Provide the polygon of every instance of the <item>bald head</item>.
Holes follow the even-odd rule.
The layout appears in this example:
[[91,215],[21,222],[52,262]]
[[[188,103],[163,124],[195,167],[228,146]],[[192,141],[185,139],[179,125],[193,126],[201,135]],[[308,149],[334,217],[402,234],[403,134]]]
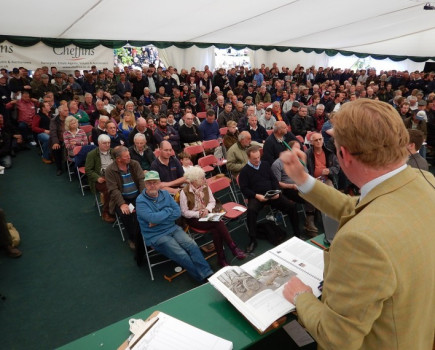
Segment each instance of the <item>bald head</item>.
[[138,131],[143,132],[146,130],[147,124],[146,120],[143,117],[139,117],[136,122],[137,128]]
[[280,137],[284,136],[287,132],[288,131],[287,126],[284,121],[277,121],[274,125],[273,132],[274,130],[274,134],[278,137]]

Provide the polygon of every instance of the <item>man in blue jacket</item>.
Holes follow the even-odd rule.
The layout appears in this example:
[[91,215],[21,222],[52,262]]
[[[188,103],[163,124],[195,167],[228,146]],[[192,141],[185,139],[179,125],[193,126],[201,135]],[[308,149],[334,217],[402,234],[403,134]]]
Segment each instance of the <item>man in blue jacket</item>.
[[138,197],[136,201],[136,211],[142,234],[145,239],[147,245],[152,246],[159,252],[181,265],[190,274],[197,280],[201,282],[213,274],[211,269],[194,240],[189,237],[179,226],[175,224],[175,220],[179,218],[181,214],[180,207],[166,190],[159,190],[160,186],[160,178],[158,172],[154,171],[148,171],[145,176],[145,189]]

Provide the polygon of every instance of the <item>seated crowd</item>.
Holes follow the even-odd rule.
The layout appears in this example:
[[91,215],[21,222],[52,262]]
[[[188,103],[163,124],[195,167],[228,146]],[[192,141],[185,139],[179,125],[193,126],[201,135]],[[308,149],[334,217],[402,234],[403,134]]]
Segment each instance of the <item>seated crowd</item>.
[[[207,140],[218,142],[204,154],[214,154],[217,159],[226,158],[226,168],[233,181],[239,185],[247,206],[247,222],[250,241],[245,252],[250,253],[256,248],[256,225],[259,212],[266,204],[287,214],[295,236],[301,235],[295,203],[303,204],[306,214],[305,230],[314,236],[318,231],[314,219],[315,209],[299,197],[296,186],[285,173],[279,159],[280,152],[296,147],[306,151],[306,171],[319,180],[345,191],[351,185],[340,170],[335,152],[333,137],[333,117],[343,104],[360,98],[375,99],[391,104],[401,116],[411,135],[410,153],[412,166],[427,170],[425,142],[431,154],[435,148],[435,73],[382,71],[378,75],[375,69],[354,71],[319,67],[305,68],[299,65],[294,70],[284,67],[280,68],[274,63],[271,68],[264,66],[253,70],[238,66],[225,71],[222,67],[212,73],[207,65],[202,71],[156,67],[150,65],[140,70],[132,70],[128,67],[99,70],[94,66],[83,75],[78,70],[69,75],[47,67],[37,68],[31,79],[26,68],[15,68],[10,72],[0,69],[0,164],[8,168],[17,152],[39,143],[44,164],[55,163],[57,176],[63,175],[66,160],[74,162],[78,145],[87,150],[84,155],[86,175],[92,192],[101,194],[103,220],[114,223],[116,213],[125,226],[130,246],[138,251],[143,235],[153,247],[182,265],[199,281],[212,274],[208,263],[199,256],[196,245],[174,223],[181,214],[192,227],[209,230],[212,234],[220,266],[228,265],[223,248],[225,243],[237,259],[242,259],[246,256],[237,246],[223,223],[205,223],[198,220],[214,210],[217,203],[207,185],[202,169],[191,165],[197,164],[200,156],[187,153],[186,147],[200,145]],[[281,189],[281,193],[269,199],[264,196],[267,191]],[[173,200],[180,197],[180,206]]]

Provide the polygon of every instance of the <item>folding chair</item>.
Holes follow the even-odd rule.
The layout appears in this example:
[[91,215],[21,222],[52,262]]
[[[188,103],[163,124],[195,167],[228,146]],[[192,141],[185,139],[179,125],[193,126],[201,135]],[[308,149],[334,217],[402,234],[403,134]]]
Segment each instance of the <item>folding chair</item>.
[[97,208],[100,218],[102,214],[101,212],[101,209],[100,209],[103,205],[103,204],[98,197],[102,194],[97,191],[96,192],[94,195],[95,199],[95,204]]
[[[231,232],[244,225],[248,231],[248,228],[246,222],[246,212],[247,208],[243,205],[239,204],[236,200],[232,189],[230,185],[231,182],[229,178],[224,177],[209,183],[209,186],[214,196],[222,202],[222,206],[226,213],[223,217],[225,224],[227,224],[232,221],[238,222],[242,221],[243,222],[228,232]],[[221,192],[227,190],[232,201],[224,203],[222,199],[226,195]],[[222,194],[218,195],[218,192]]]
[[228,132],[228,127],[223,127],[218,130],[220,130],[220,134],[222,138],[225,134],[226,136],[227,130]]
[[308,146],[309,147],[311,147],[311,135],[316,132],[308,132],[306,135],[304,142],[304,144]]
[[220,174],[221,173],[222,173],[220,166],[224,164],[223,162],[218,160],[215,156],[211,154],[198,159],[198,165],[207,173],[208,173],[212,172],[216,166]]
[[302,150],[305,151],[308,149],[306,145],[305,146],[304,138],[300,135],[296,135],[297,140],[301,143],[303,148]]
[[92,134],[92,129],[93,129],[92,125],[85,125],[78,127],[83,130],[86,134],[89,142],[91,142],[90,137]]
[[[276,209],[275,209],[270,205],[266,205],[269,209],[269,214],[265,216],[265,219],[269,219],[267,218],[271,216],[274,218],[274,222],[277,224],[276,216],[277,217],[282,217],[282,219],[284,227],[287,227],[287,225],[285,221],[285,217],[288,215],[282,213],[280,210]],[[239,178],[237,175],[236,179],[235,177],[236,183],[239,189],[239,192],[244,204],[247,204],[247,200],[244,196],[240,189],[239,182]],[[263,221],[261,220],[260,220],[258,221]]]
[[[83,181],[86,176],[85,169],[86,168],[77,163],[77,161],[75,161],[76,169],[77,174],[81,191],[83,196],[84,196],[84,190],[85,188],[89,188],[89,184],[84,184]],[[82,148],[82,146],[75,146],[73,150],[75,156],[79,153]]]
[[115,210],[115,221],[112,226],[113,228],[117,227],[121,235],[122,241],[125,242],[125,239],[123,231],[124,230],[124,226],[118,215]]
[[[209,232],[208,230],[205,230],[197,228],[194,227],[186,224],[185,228],[184,229],[187,234],[194,240],[196,241],[204,237],[205,234]],[[210,240],[206,242],[199,245],[198,243],[198,245],[201,249],[201,247],[205,247],[209,245],[214,242],[211,240]]]
[[207,113],[205,112],[198,112],[196,116],[197,117],[201,120],[206,118]]
[[43,158],[43,150],[42,145],[39,139],[36,137],[37,143],[39,146],[40,150],[41,158]]
[[202,142],[202,146],[204,150],[204,155],[206,155],[206,151],[214,149],[220,146],[220,142],[216,139],[215,140],[211,140],[205,141]]
[[[144,246],[145,255],[147,262],[152,282],[153,280],[154,282],[154,277],[152,269],[155,265],[156,266],[172,260],[165,257],[154,249],[153,247],[147,246],[146,241],[143,235],[142,235]],[[152,257],[158,257],[156,256],[160,256],[164,257],[164,260],[157,261],[155,262],[151,262]]]
[[[73,164],[74,166],[74,160],[72,159],[70,160],[68,156],[68,152],[65,148],[65,154],[67,170],[68,170],[69,181],[72,182],[72,175],[74,175],[75,174]],[[79,146],[77,147],[82,147],[80,146]]]
[[203,146],[201,145],[194,145],[192,146],[188,146],[184,148],[184,152],[185,152],[192,156],[195,156],[199,154],[203,154]]

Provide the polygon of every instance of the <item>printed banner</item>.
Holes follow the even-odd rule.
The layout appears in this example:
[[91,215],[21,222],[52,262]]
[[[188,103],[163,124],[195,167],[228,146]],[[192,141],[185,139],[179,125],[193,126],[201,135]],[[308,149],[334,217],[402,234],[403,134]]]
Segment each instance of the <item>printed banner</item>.
[[77,69],[81,70],[86,69],[90,69],[92,65],[96,65],[99,70],[106,67],[110,69],[114,66],[114,53],[113,49],[107,48],[101,45],[92,49],[85,49],[72,45],[59,48],[53,48],[41,43],[28,47],[23,47],[12,44],[4,40],[0,45],[0,68],[5,68],[8,70],[15,68],[24,67],[30,70],[34,70],[39,67],[46,66],[50,67],[54,66],[60,71],[69,72]]

